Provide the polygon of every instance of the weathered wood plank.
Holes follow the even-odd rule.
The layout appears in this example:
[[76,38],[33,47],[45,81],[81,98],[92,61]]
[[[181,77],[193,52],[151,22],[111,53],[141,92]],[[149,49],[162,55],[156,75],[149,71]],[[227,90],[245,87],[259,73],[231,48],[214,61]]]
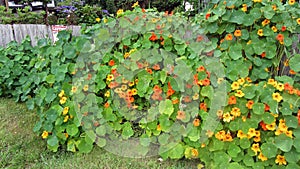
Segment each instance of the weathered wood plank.
[[14,36],[13,32],[12,25],[8,25],[0,24],[0,46],[1,46],[5,47],[8,43],[14,40]]
[[44,25],[40,25],[36,24],[37,25],[29,24],[14,24],[13,27],[15,36],[15,40],[20,43],[27,35],[30,37],[32,45],[35,46],[37,43],[38,39],[47,38],[51,38],[51,36],[49,34],[51,31],[49,27],[49,26]]

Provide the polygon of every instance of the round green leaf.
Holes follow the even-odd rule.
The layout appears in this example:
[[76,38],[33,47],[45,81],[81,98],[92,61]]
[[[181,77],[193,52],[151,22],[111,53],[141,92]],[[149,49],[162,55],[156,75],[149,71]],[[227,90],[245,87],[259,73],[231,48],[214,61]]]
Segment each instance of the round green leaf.
[[276,156],[277,152],[277,148],[274,144],[270,143],[263,143],[261,147],[261,150],[264,155],[268,158],[271,158]]
[[79,131],[77,126],[74,124],[69,124],[66,129],[67,133],[71,136],[75,136]]
[[287,152],[291,150],[293,143],[293,139],[283,134],[280,135],[276,137],[275,138],[275,143],[276,147],[285,152]]

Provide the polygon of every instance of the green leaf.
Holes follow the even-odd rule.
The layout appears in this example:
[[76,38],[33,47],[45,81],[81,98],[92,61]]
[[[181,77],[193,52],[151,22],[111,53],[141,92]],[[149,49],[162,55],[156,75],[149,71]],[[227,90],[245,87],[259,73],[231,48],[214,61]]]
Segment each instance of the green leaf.
[[266,124],[270,124],[273,123],[275,119],[274,116],[269,113],[265,113],[262,115],[262,119]]
[[100,147],[104,147],[106,144],[106,139],[102,138],[99,138],[96,140],[96,144]]
[[278,148],[283,151],[286,152],[290,151],[292,147],[293,143],[293,142],[292,138],[285,136],[287,135],[282,134],[276,137],[275,138],[275,142],[274,142],[277,147]]
[[106,133],[106,127],[103,125],[102,125],[96,128],[96,134],[100,136],[104,136]]
[[177,144],[176,146],[172,148],[169,152],[169,157],[172,159],[178,159],[182,158],[184,154],[184,150],[185,150],[183,146],[181,144]]
[[217,152],[213,154],[213,158],[217,165],[218,164],[227,164],[231,159],[231,158],[227,153],[220,151]]
[[300,54],[295,54],[289,61],[290,68],[296,72],[299,72],[300,70]]
[[76,145],[74,140],[72,139],[71,141],[70,139],[67,143],[67,151],[76,152]]
[[132,135],[133,137],[134,131],[132,129],[131,124],[128,122],[127,121],[124,125],[122,132],[122,137],[125,139],[127,139],[131,137]]
[[166,101],[161,101],[159,104],[159,111],[161,114],[165,114],[169,116],[170,117],[174,111],[174,108],[171,100],[164,100]]
[[271,158],[276,156],[277,154],[277,148],[274,144],[270,143],[263,143],[261,147],[261,150],[264,155],[268,158]]
[[55,75],[50,74],[50,76],[49,74],[46,78],[46,82],[50,84],[55,82]]
[[202,87],[201,91],[201,95],[205,97],[207,97],[211,99],[212,99],[213,95],[213,93],[214,91],[212,86],[206,86]]
[[243,169],[243,168],[239,163],[235,162],[231,163],[230,163],[228,167],[228,169]]
[[52,135],[48,137],[47,144],[53,147],[57,145],[58,145],[58,140],[56,136],[54,135]]
[[228,148],[228,149],[227,153],[232,157],[237,157],[238,155],[241,151],[241,150],[238,146],[234,144],[230,144]]
[[300,154],[295,151],[295,149],[292,149],[291,151],[284,153],[284,155],[288,163],[297,163],[300,159]]
[[265,107],[263,103],[254,103],[252,108],[254,113],[259,115],[264,113],[264,107]]
[[298,126],[298,121],[297,117],[290,115],[291,116],[286,116],[284,117],[286,125],[288,126],[286,127],[293,128],[297,128]]
[[83,153],[87,153],[91,152],[91,151],[93,148],[93,144],[92,143],[88,143],[84,140],[81,140],[79,144],[78,143],[78,148],[79,152]]
[[230,47],[229,51],[229,55],[233,60],[237,60],[242,57],[242,45],[238,43],[234,44],[234,45]]
[[243,138],[241,139],[240,140],[240,144],[241,148],[246,149],[250,148],[250,144],[251,144],[248,138]]
[[79,131],[77,126],[74,124],[69,124],[66,128],[67,133],[71,136],[75,136]]
[[244,156],[243,162],[246,166],[251,167],[249,166],[253,166],[254,162],[254,161],[253,157],[247,154]]

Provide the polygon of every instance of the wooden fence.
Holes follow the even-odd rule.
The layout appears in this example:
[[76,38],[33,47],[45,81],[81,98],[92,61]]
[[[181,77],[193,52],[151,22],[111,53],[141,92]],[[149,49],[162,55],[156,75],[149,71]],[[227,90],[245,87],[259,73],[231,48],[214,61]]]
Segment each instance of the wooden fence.
[[[22,24],[6,25],[0,24],[0,46],[1,46],[5,47],[8,43],[12,41],[16,41],[20,43],[27,36],[29,36],[31,40],[32,45],[34,46],[36,45],[38,40],[44,38],[49,38],[53,41],[54,38],[53,33],[51,26],[32,24]],[[67,26],[67,30],[72,30],[72,35],[76,36],[80,35],[80,31],[81,27],[79,26]]]

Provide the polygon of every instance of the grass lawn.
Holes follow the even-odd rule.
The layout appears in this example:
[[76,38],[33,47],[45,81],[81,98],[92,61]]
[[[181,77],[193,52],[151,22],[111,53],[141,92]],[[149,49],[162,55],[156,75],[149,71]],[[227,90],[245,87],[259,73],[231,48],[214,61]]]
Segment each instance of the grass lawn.
[[190,169],[197,168],[198,160],[178,160],[180,161],[170,160],[161,162],[157,161],[159,157],[146,158],[142,159],[134,159],[117,156],[106,151],[96,146],[91,153],[87,154],[72,153],[61,150],[56,153],[47,150],[45,141],[42,140],[41,137],[32,131],[33,127],[37,120],[37,117],[33,111],[27,111],[25,104],[15,103],[13,100],[9,99],[0,98],[0,168],[59,168],[63,169],[70,168],[82,168],[87,169],[91,168],[112,169],[159,169],[175,169],[183,168]]

